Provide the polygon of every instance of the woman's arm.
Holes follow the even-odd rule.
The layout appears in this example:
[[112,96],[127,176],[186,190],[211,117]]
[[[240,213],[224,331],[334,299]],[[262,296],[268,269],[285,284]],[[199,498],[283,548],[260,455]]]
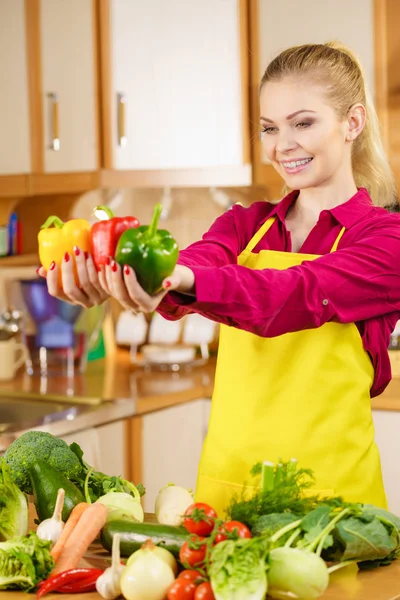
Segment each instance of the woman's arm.
[[273,337],[289,332],[318,327],[331,320],[344,323],[361,321],[400,310],[400,222],[391,224],[388,228],[371,231],[360,241],[351,246],[284,270],[267,269],[258,271],[234,264],[221,267],[209,266],[191,266],[195,278],[196,300],[191,303],[191,311],[208,313],[213,320],[243,329],[264,337]]

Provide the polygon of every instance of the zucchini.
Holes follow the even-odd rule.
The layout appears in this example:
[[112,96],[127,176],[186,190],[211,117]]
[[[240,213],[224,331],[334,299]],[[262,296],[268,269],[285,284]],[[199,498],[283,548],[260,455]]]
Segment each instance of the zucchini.
[[120,552],[122,557],[128,557],[137,550],[150,538],[155,544],[163,547],[169,551],[176,557],[178,557],[181,546],[188,540],[190,535],[185,528],[155,523],[144,523],[138,522],[127,516],[122,516],[110,519],[103,528],[101,533],[100,540],[101,544],[107,551],[111,552],[112,548],[113,537],[117,532],[120,536]]

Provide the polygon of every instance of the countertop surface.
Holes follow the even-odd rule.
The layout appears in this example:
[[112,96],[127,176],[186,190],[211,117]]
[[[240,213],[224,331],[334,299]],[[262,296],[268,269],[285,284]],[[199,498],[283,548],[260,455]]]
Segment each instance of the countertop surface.
[[[6,436],[19,434],[27,429],[38,428],[49,431],[56,435],[62,435],[121,419],[142,415],[201,398],[211,398],[213,389],[216,361],[213,357],[206,365],[184,368],[176,372],[168,371],[146,371],[131,365],[129,351],[120,350],[105,359],[89,363],[86,372],[71,378],[59,375],[46,377],[30,376],[23,372],[9,382],[0,382],[0,448]],[[372,400],[372,409],[377,410],[400,411],[400,377],[395,377],[382,395]],[[5,425],[11,421],[2,420],[2,407],[11,406],[14,401],[14,412],[23,416],[24,422],[11,426]],[[23,403],[29,402],[36,405],[26,410]],[[28,413],[35,416],[34,420],[28,417]],[[49,405],[49,416],[47,412],[46,401]]]
[[[400,560],[387,567],[382,567],[373,571],[365,572],[360,572],[351,567],[342,570],[332,574],[331,578],[331,582],[328,589],[323,596],[320,597],[321,600],[400,600]],[[66,600],[70,600],[74,599],[81,600],[101,600],[100,595],[96,592],[83,594],[63,594],[62,596],[54,594],[50,594],[46,597],[50,600],[55,600],[61,597]],[[2,591],[0,594],[0,600],[26,600],[27,595],[21,592]],[[100,566],[98,560],[89,560],[85,563],[93,566]]]

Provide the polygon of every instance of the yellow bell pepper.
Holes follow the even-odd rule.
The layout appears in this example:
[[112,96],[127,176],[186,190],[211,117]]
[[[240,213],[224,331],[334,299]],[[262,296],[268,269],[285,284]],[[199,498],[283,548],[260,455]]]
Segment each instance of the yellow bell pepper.
[[62,220],[55,216],[50,216],[42,226],[38,234],[39,255],[40,261],[43,267],[48,270],[53,261],[60,266],[67,251],[74,261],[74,253],[73,249],[75,245],[83,252],[91,252],[91,225],[85,219],[73,219],[64,223]]

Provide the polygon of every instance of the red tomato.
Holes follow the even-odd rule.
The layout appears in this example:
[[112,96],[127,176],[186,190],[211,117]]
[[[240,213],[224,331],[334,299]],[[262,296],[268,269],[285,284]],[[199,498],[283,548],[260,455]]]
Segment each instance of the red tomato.
[[169,588],[167,596],[168,600],[194,600],[194,596],[196,588],[195,584],[187,579],[176,579],[173,584]]
[[215,600],[215,599],[210,582],[204,582],[197,586],[197,587],[195,591],[194,600]]
[[183,525],[187,530],[190,533],[202,536],[209,536],[214,527],[214,522],[217,517],[217,513],[212,507],[204,503],[198,502],[189,506],[185,512],[185,517],[183,521]]
[[215,543],[217,543],[229,539],[248,538],[252,537],[251,533],[247,526],[240,522],[236,521],[228,521],[221,526],[217,535],[216,534]]
[[179,553],[179,558],[181,563],[186,567],[193,568],[201,566],[204,562],[206,554],[206,545],[203,543],[205,538],[196,536],[191,536],[189,541],[185,542],[182,546]]
[[185,569],[179,574],[178,579],[186,579],[191,581],[196,584],[204,579],[203,575],[198,571],[196,570]]

